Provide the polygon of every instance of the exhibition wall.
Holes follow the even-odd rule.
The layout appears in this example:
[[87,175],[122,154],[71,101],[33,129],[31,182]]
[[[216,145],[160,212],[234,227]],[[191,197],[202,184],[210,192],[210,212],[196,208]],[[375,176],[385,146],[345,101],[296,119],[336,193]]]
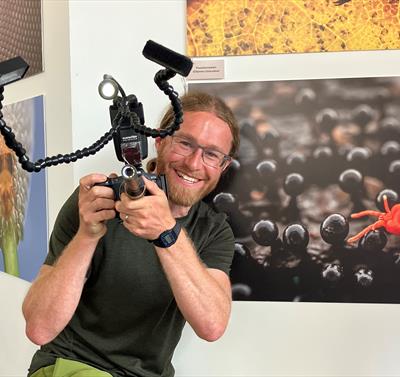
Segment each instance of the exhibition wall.
[[[146,125],[155,128],[168,101],[153,83],[153,76],[160,67],[144,58],[141,52],[147,40],[151,39],[181,53],[185,53],[186,23],[186,0],[181,0],[43,0],[43,28],[44,72],[16,83],[5,90],[6,104],[39,95],[45,95],[46,154],[52,156],[59,153],[66,153],[90,145],[110,128],[108,109],[109,103],[98,95],[97,87],[104,73],[112,74],[129,94],[135,94],[144,106]],[[217,342],[208,343],[197,338],[187,325],[174,358],[177,377],[268,376],[399,376],[400,370],[396,355],[400,347],[399,306],[382,304],[331,304],[288,302],[234,302],[230,324],[224,337]],[[225,81],[254,81],[399,76],[400,50],[354,52],[264,55],[221,58],[225,61]],[[47,170],[48,220],[50,233],[59,208],[82,176],[94,172],[109,173],[118,172],[121,168],[111,143],[96,155],[69,165],[54,166]],[[177,91],[184,93],[186,82],[177,77],[170,81]],[[150,145],[150,154],[154,156],[154,148]]]
[[[234,302],[231,321],[225,337],[213,344],[199,340],[188,326],[174,358],[177,376],[395,376],[400,374],[400,368],[394,355],[399,347],[400,329],[398,323],[400,309],[398,305],[290,303],[266,302]],[[97,94],[97,86],[105,72],[115,76],[127,93],[134,93],[144,105],[146,125],[155,127],[168,101],[153,83],[153,77],[159,66],[145,59],[141,52],[147,40],[151,39],[181,53],[185,53],[186,23],[186,0],[132,1],[92,1],[70,1],[72,130],[74,149],[86,146],[109,129],[108,103]],[[400,50],[324,53],[264,55],[221,58],[225,61],[225,81],[256,81],[390,76],[399,76],[398,62]],[[109,145],[95,156],[74,165],[74,184],[78,183],[80,177],[93,171],[107,173],[121,170],[121,165],[116,159],[113,146]],[[174,78],[171,83],[181,94],[185,89],[185,83],[179,78]]]

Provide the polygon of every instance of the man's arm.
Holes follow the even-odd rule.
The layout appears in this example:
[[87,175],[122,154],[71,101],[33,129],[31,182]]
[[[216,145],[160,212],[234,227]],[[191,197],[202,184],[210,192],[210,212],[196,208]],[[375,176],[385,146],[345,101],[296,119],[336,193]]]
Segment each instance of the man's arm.
[[105,234],[106,228],[104,221],[115,217],[113,193],[109,188],[97,186],[93,187],[94,183],[106,181],[107,176],[96,174],[81,178],[79,192],[79,228],[76,234],[63,251],[61,255],[53,266],[43,265],[36,280],[32,284],[23,304],[23,312],[26,322],[26,334],[31,341],[40,345],[45,344],[53,339],[61,332],[71,319],[79,302],[89,267],[99,239]]
[[29,339],[33,342],[40,345],[46,344],[57,336],[71,319],[79,301],[85,281],[85,277],[91,261],[97,242],[89,242],[77,235],[64,250],[63,253],[54,266],[43,265],[40,270],[39,275],[33,283],[24,301],[22,309],[26,322],[26,333]]
[[207,341],[215,341],[223,335],[229,320],[231,308],[231,288],[229,279],[225,272],[217,269],[206,268],[197,255],[190,239],[185,232],[181,232],[176,243],[168,248],[156,248],[158,256],[169,281],[178,306],[185,318],[194,330],[198,336]]
[[[168,248],[162,248],[156,247],[157,254],[168,279],[178,306],[185,318],[199,337],[209,341],[217,340],[225,331],[230,316],[231,302],[231,291],[229,278],[223,271],[207,268],[199,258],[189,237],[185,232],[181,231],[176,243]],[[117,202],[116,207],[124,219],[123,225],[135,235],[151,240],[157,238],[161,232],[174,226],[175,220],[172,215],[164,192],[157,187],[156,183],[146,180],[146,187],[152,195],[143,197],[138,200],[131,200],[122,193],[121,202]]]

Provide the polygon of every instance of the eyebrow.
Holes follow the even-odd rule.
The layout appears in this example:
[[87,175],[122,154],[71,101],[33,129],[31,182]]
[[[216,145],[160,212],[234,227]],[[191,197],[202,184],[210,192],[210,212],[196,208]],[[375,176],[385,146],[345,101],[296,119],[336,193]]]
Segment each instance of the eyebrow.
[[221,151],[218,146],[214,145],[206,146],[200,145],[194,138],[194,137],[188,134],[184,133],[181,133],[177,134],[173,134],[180,137],[183,137],[202,147],[206,149],[213,150],[221,153],[224,155],[230,155]]

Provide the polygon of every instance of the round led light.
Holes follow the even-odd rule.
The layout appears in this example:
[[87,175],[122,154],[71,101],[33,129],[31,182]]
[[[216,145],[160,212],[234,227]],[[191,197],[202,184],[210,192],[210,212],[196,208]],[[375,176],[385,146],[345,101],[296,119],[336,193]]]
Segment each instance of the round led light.
[[106,75],[105,74],[103,79],[100,83],[98,87],[98,90],[101,97],[107,100],[111,100],[117,97],[119,90],[118,85],[114,79],[110,76]]

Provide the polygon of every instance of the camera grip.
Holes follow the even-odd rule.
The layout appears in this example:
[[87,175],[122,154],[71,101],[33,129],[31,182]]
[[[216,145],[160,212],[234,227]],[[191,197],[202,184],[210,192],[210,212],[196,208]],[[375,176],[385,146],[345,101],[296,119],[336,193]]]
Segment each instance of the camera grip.
[[120,199],[120,189],[123,182],[123,177],[119,176],[114,178],[110,177],[104,182],[94,184],[96,185],[94,186],[99,186],[108,187],[112,188],[112,189],[114,193],[114,200],[116,200],[116,201]]

